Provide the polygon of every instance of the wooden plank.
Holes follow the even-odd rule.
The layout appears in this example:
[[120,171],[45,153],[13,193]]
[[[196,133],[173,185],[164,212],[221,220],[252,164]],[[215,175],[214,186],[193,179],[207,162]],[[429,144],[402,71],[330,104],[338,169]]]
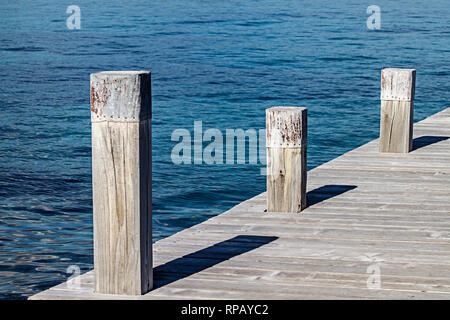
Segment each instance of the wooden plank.
[[[155,281],[156,289],[144,296],[123,296],[94,294],[92,284],[86,284],[83,288],[76,291],[64,289],[50,290],[40,297],[36,295],[34,299],[44,299],[48,298],[59,299],[116,299],[120,298],[137,299],[144,299],[175,298],[180,294],[183,298],[206,299],[235,299],[244,295],[248,299],[306,299],[310,298],[323,299],[360,299],[364,298],[389,299],[436,299],[449,298],[449,293],[440,287],[440,285],[407,283],[400,284],[387,281],[382,283],[387,287],[374,290],[366,289],[366,279],[360,275],[360,280],[342,281],[344,279],[331,279],[321,278],[319,273],[310,274],[306,279],[275,281],[274,277],[285,277],[290,275],[280,273],[268,273],[256,276],[249,274],[250,281],[245,281],[243,286],[242,277],[229,276],[225,278],[223,274],[216,275],[204,273],[192,276],[181,281],[172,281],[160,288],[158,281]],[[167,275],[166,280],[161,279],[163,284],[171,279],[177,280],[179,278]],[[269,291],[264,289],[269,283],[273,289]],[[297,281],[302,281],[302,286],[296,285]]]
[[[434,264],[401,262],[373,261],[359,261],[328,259],[319,259],[312,257],[300,259],[294,258],[286,258],[282,260],[275,257],[269,257],[259,258],[258,265],[252,264],[253,258],[248,256],[236,257],[223,261],[216,257],[199,257],[189,256],[183,258],[183,271],[189,273],[195,273],[199,264],[207,264],[212,266],[206,269],[208,272],[223,268],[233,270],[244,269],[249,270],[282,271],[298,271],[314,273],[318,272],[325,273],[360,274],[367,273],[367,268],[374,263],[378,263],[382,269],[383,277],[389,277],[400,281],[405,280],[417,281],[421,283],[428,283],[428,281],[443,281],[447,283],[449,279],[448,268],[448,264]],[[160,253],[156,262],[157,269],[164,271],[176,273],[180,268],[170,262],[178,257],[175,253],[167,252],[166,254]]]

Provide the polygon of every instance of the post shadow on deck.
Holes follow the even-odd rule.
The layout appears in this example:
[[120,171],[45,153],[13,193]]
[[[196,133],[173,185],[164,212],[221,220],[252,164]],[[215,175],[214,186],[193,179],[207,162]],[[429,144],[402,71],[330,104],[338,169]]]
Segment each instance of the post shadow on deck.
[[158,288],[176,281],[190,276],[241,254],[248,252],[278,239],[278,237],[270,236],[240,235],[218,243],[211,246],[186,255],[159,266],[153,269],[154,281],[154,289]]
[[307,193],[307,207],[311,206],[349,191],[358,187],[354,185],[325,185],[315,189]]
[[422,137],[415,138],[413,141],[413,147],[412,149],[413,151],[429,145],[443,141],[444,141],[450,138],[450,137],[444,136],[420,136]]

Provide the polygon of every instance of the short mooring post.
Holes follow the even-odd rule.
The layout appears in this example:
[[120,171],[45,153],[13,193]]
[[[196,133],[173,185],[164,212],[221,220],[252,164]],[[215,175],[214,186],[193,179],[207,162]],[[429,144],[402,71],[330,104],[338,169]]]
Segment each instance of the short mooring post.
[[266,110],[266,142],[267,164],[267,200],[268,212],[289,212],[298,213],[306,207],[307,152],[307,109],[296,107],[274,107]]
[[412,149],[413,125],[413,118],[416,70],[410,69],[387,68],[382,70],[381,81],[381,116],[380,131],[379,148],[380,152],[397,153],[409,153]]
[[141,295],[150,290],[153,284],[152,263],[152,228],[151,193],[151,76],[149,71],[112,71],[92,74],[90,79],[91,89],[92,155],[93,208],[94,220],[94,252],[95,292],[110,294]]

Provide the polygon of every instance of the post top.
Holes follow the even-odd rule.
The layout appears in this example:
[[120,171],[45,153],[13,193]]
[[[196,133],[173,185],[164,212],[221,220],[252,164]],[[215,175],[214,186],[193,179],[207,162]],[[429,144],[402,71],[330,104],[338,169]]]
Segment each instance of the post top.
[[96,77],[107,76],[132,76],[142,74],[149,74],[152,72],[148,70],[132,71],[134,70],[124,70],[122,71],[103,71],[95,73],[93,73],[90,75]]
[[381,70],[383,71],[381,72],[402,72],[409,73],[417,71],[415,70],[417,69],[400,68],[385,68]]
[[414,69],[391,68],[387,68],[382,70],[381,77],[381,100],[389,100],[406,101],[410,101],[414,99],[415,87],[416,70]]
[[265,110],[270,111],[281,111],[292,112],[296,112],[306,110],[308,109],[305,107],[287,106],[274,106],[276,107],[272,107]]
[[303,107],[281,106],[278,106],[266,109],[266,146],[276,148],[298,148],[306,145],[307,129],[307,108]]
[[122,122],[136,122],[151,119],[151,75],[150,71],[143,70],[141,71],[106,71],[90,74],[91,94],[91,122],[109,121]]

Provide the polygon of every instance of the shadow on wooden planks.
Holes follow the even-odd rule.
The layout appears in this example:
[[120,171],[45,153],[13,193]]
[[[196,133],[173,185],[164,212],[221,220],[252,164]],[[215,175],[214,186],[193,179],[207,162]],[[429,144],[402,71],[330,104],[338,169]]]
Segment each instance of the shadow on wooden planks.
[[358,187],[354,185],[325,185],[315,189],[307,193],[307,207],[314,205],[321,202],[339,195],[354,189]]
[[246,235],[239,235],[227,240],[215,244],[211,246],[197,251],[171,261],[159,266],[154,269],[154,289],[158,288],[187,277],[241,254],[248,252],[278,239],[278,237],[268,236]]
[[413,141],[413,147],[412,151],[416,150],[429,145],[443,141],[449,139],[450,137],[444,136],[420,136],[422,137],[415,138]]

